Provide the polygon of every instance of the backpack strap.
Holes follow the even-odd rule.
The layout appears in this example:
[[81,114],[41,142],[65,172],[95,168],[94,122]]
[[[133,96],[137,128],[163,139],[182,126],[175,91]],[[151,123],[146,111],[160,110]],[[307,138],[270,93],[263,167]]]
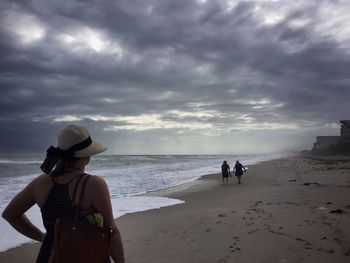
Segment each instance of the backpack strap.
[[[87,182],[90,177],[90,175],[86,175],[88,176],[85,176],[82,185],[83,183],[81,190],[79,200],[77,204],[77,208],[75,212],[75,216],[74,219],[77,220],[79,212],[80,212],[81,206],[81,202],[83,198],[84,193],[86,185]],[[77,184],[79,183],[78,181]]]
[[90,175],[87,175],[84,180],[83,182],[82,189],[80,195],[78,206],[80,207],[81,202],[83,197],[86,185],[87,182],[90,177]]
[[68,185],[72,183],[75,179],[80,177],[81,176],[85,174],[85,173],[81,174],[76,175],[72,178],[66,183]]
[[[78,186],[81,180],[85,174],[86,173],[82,174],[81,174],[77,176],[78,178],[78,179],[75,185],[73,193],[72,199],[71,199],[73,204],[73,206],[76,198],[76,197]],[[74,179],[76,178],[75,176]]]

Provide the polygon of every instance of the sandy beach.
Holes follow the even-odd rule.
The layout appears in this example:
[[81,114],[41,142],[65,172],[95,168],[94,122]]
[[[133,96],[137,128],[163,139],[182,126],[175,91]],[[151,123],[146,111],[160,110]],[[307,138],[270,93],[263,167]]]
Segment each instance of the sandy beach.
[[[207,175],[193,183],[149,194],[164,196],[184,200],[184,204],[125,215],[117,220],[124,241],[126,261],[131,263],[154,262],[164,263],[171,262],[218,262],[253,263],[276,262],[280,263],[293,262],[314,262],[341,263],[350,262],[350,160],[333,158],[329,160],[296,158],[289,158],[270,161],[251,166],[242,179],[243,183],[238,185],[235,177],[230,178],[229,185],[223,185],[220,174]],[[29,244],[0,253],[0,262],[35,262],[38,244]]]

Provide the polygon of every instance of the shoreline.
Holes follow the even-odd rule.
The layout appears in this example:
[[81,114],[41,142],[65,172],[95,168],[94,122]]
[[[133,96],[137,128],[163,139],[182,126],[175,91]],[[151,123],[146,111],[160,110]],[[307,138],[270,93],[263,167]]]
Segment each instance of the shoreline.
[[[155,190],[140,194],[134,196],[139,197],[146,196],[163,197],[167,197],[171,198],[167,195],[175,194],[173,193],[181,192],[194,186],[201,183],[200,181],[203,177],[215,175],[216,174],[204,174],[206,175],[202,175],[198,178],[193,181],[184,183],[179,185],[169,187],[169,188]],[[35,241],[31,241],[26,243],[20,244],[18,246],[12,247],[4,251],[0,251],[0,258],[0,262],[4,262],[1,259],[2,259],[2,255],[9,253],[10,255],[15,254],[11,252],[14,251],[21,250],[23,249],[26,253],[30,252],[31,248],[40,249],[40,244]],[[175,204],[171,205],[163,206],[159,208],[151,208],[147,210],[143,210],[129,213],[123,215],[119,217],[114,218],[114,220],[118,220],[122,217],[132,214],[137,213],[141,213],[146,212],[150,210],[155,210],[176,205],[180,205],[183,203],[178,203],[180,204]],[[181,199],[176,199],[179,200]]]
[[[243,179],[243,185],[232,183],[223,187],[220,174],[204,175],[197,181],[201,183],[175,191],[164,191],[158,195],[185,200],[183,204],[126,216],[118,223],[127,231],[133,232],[138,224],[147,225],[148,230],[137,226],[137,234],[132,233],[126,241],[132,248],[126,254],[129,262],[228,262],[260,262],[335,262],[344,263],[350,261],[350,230],[347,226],[350,222],[350,201],[346,198],[350,193],[350,163],[348,159],[342,160],[338,158],[333,160],[307,159],[299,157],[294,157],[261,162],[251,166],[247,175]],[[169,251],[169,243],[173,251]],[[180,251],[181,259],[177,258]]]
[[[222,186],[221,174],[204,175],[193,182],[146,194],[150,196],[161,196],[183,200],[186,203],[124,215],[116,220],[124,242],[127,262],[228,262],[337,262],[343,263],[350,261],[350,231],[348,227],[350,220],[350,202],[347,198],[350,194],[350,161],[346,160],[341,162],[316,160],[296,157],[261,162],[250,166],[247,174],[243,176],[243,184],[239,185],[230,178],[230,184]],[[39,244],[25,244],[0,253],[0,261],[4,263],[11,262],[34,262]]]

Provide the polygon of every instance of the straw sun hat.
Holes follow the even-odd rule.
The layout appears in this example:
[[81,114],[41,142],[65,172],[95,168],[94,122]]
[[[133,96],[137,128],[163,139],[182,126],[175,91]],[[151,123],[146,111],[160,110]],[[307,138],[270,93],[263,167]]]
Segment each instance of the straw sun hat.
[[86,127],[74,124],[70,124],[61,130],[58,134],[57,139],[58,143],[58,147],[60,150],[67,151],[67,150],[74,151],[74,157],[87,157],[106,151],[107,147],[102,144],[92,140],[89,132]]

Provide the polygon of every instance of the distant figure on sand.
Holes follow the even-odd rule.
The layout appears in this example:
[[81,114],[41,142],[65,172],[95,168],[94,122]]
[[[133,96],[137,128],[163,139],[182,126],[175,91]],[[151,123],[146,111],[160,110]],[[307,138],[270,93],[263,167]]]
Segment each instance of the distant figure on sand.
[[230,174],[231,176],[230,172],[230,168],[229,165],[228,165],[226,160],[224,160],[222,165],[221,168],[222,174],[223,184],[228,183],[228,178]]
[[246,172],[246,168],[238,161],[240,160],[237,160],[233,170],[235,171],[235,176],[236,176],[238,180],[238,184],[241,184],[241,177],[243,174],[243,169],[245,173]]
[[[39,263],[47,263],[50,258],[55,238],[55,225],[57,218],[64,218],[70,215],[76,203],[82,208],[79,213],[79,219],[90,224],[94,224],[96,228],[102,226],[111,227],[111,233],[110,255],[115,262],[124,263],[124,256],[122,240],[120,234],[113,216],[108,185],[102,177],[96,176],[91,176],[85,173],[85,168],[88,164],[92,156],[105,151],[107,148],[103,145],[91,139],[88,129],[86,127],[72,124],[61,130],[58,135],[58,147],[52,146],[48,148],[46,158],[41,167],[43,173],[30,182],[27,186],[14,197],[2,213],[3,218],[7,220],[17,231],[31,239],[41,242],[41,247],[36,262]],[[43,222],[47,233],[44,233],[28,219],[25,212],[35,205],[38,205],[41,210]],[[78,204],[76,196],[81,197]],[[103,258],[101,261],[105,262]]]

